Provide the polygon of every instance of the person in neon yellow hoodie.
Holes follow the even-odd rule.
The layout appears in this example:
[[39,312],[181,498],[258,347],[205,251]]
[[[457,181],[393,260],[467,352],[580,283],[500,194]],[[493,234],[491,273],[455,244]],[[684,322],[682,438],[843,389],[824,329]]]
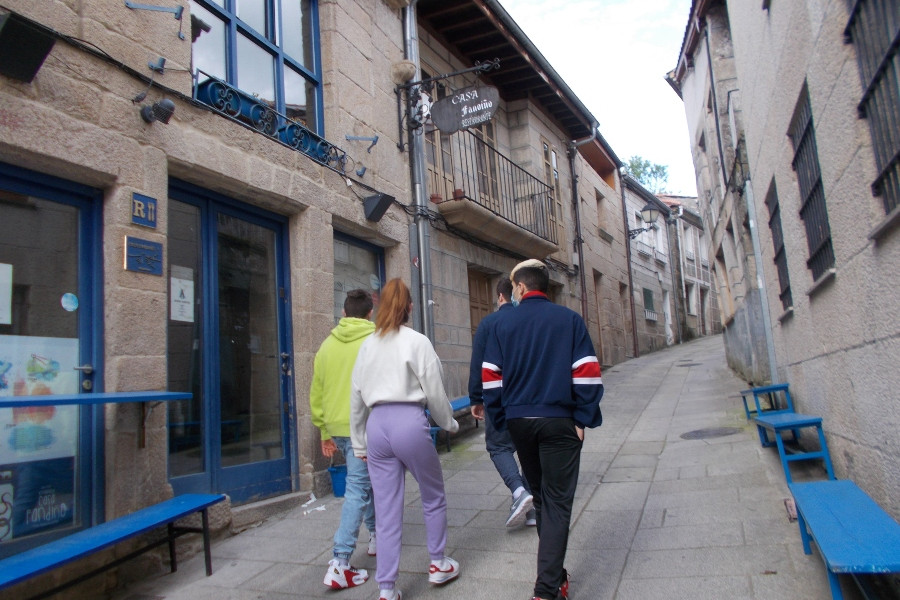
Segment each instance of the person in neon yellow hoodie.
[[313,379],[310,391],[311,422],[321,431],[321,448],[324,456],[331,457],[339,450],[347,462],[346,488],[339,527],[334,536],[333,558],[330,562],[324,581],[325,585],[333,589],[343,589],[360,585],[368,579],[367,570],[353,567],[349,564],[350,557],[355,549],[361,522],[365,521],[370,537],[367,554],[374,556],[376,552],[376,537],[374,504],[371,484],[366,463],[354,455],[350,438],[350,403],[351,375],[361,343],[375,330],[375,324],[370,320],[373,308],[373,299],[369,292],[359,289],[348,291],[344,304],[343,317],[322,343],[315,357]]

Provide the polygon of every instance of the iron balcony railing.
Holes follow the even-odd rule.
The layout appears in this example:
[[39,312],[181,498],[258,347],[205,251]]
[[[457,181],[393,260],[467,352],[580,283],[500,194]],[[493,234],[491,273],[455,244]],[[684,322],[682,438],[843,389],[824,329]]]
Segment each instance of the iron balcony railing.
[[245,124],[265,135],[308,156],[317,162],[343,173],[347,163],[347,156],[346,152],[307,128],[304,124],[274,110],[271,101],[262,99],[242,91],[221,80],[198,69],[194,76],[194,98],[211,107],[219,113],[228,118]]
[[474,202],[502,218],[552,243],[558,243],[558,228],[559,220],[553,199],[553,188],[536,178],[474,134],[467,130],[450,135],[441,135],[436,131],[429,133],[428,153],[429,191],[444,200],[465,198]]

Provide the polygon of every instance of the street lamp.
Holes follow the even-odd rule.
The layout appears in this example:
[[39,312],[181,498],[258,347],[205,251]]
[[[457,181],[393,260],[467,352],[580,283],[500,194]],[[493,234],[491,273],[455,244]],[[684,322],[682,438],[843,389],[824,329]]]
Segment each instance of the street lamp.
[[[641,211],[641,220],[651,226],[656,220],[660,211],[654,204],[648,202]],[[642,233],[650,230],[652,226],[628,230],[628,237],[632,240]]]

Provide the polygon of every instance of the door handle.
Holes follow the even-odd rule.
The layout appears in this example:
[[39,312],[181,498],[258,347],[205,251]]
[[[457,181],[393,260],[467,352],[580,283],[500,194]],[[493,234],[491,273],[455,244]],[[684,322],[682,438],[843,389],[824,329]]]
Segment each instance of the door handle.
[[78,366],[73,367],[74,370],[81,371],[85,375],[90,375],[94,372],[93,366],[89,364]]

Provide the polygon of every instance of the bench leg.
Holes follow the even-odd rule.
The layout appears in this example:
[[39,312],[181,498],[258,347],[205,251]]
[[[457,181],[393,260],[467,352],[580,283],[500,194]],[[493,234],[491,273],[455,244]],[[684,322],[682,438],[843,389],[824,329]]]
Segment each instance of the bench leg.
[[840,583],[836,574],[826,567],[833,600],[842,600],[843,598]]
[[207,577],[212,575],[212,569],[210,545],[209,522],[207,509],[201,510],[202,528],[206,573]]
[[810,537],[805,521],[801,512],[797,509],[797,519],[804,553],[808,555],[811,554]]
[[177,570],[176,548],[175,543],[176,535],[174,523],[167,523],[168,545],[170,557],[170,572],[175,573]]
[[835,477],[828,447],[821,424],[817,427],[817,431],[819,439],[820,447],[828,476],[829,479],[834,480]]
[[768,440],[767,434],[766,432],[766,428],[760,425],[757,425],[758,433],[762,447],[770,447],[774,444]]
[[785,449],[781,430],[775,430],[774,435],[778,450],[780,459],[785,473],[787,483],[792,483],[791,475]]

